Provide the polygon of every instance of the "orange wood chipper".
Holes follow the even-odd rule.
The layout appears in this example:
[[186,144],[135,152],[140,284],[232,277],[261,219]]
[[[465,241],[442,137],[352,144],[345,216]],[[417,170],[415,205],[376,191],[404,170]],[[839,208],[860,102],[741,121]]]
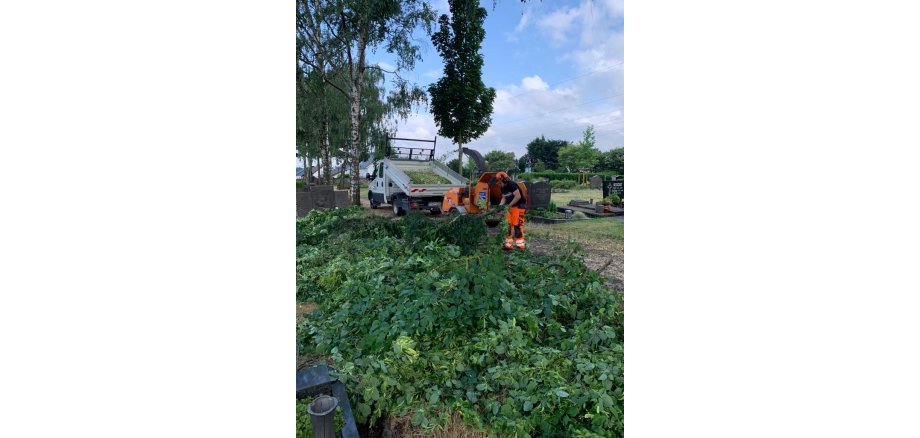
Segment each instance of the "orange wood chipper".
[[[481,213],[499,205],[502,197],[501,184],[495,176],[500,172],[487,172],[485,161],[479,152],[465,147],[461,150],[474,160],[480,174],[478,182],[462,187],[449,189],[446,193],[442,202],[441,211],[446,213],[475,214]],[[527,188],[523,181],[517,181],[520,188],[528,202],[527,208],[529,208],[529,202],[530,198],[527,194]]]

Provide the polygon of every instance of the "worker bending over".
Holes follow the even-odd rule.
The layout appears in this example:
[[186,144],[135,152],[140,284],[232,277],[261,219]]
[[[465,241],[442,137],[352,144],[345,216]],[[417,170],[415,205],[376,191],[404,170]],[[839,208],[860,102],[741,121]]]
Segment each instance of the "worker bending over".
[[502,199],[499,204],[500,208],[507,206],[508,210],[506,216],[509,223],[509,233],[504,242],[503,249],[511,249],[515,247],[522,250],[525,249],[524,229],[523,229],[525,209],[527,204],[525,196],[519,185],[515,182],[504,172],[498,172],[497,177],[501,183],[502,189]]

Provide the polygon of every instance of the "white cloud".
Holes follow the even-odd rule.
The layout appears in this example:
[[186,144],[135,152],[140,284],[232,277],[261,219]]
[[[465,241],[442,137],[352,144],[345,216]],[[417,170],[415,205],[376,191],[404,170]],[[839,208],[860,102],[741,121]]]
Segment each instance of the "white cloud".
[[515,29],[515,32],[518,33],[522,32],[527,26],[530,22],[532,15],[532,11],[528,8],[522,15],[520,20],[518,24]]
[[537,75],[533,76],[522,78],[522,87],[526,90],[546,90],[550,86]]
[[624,0],[605,0],[601,2],[602,6],[610,13],[617,16],[623,16],[624,12]]
[[386,62],[381,62],[376,63],[378,66],[383,69],[389,71],[395,71],[396,67]]
[[542,30],[554,45],[560,45],[570,42],[571,36],[580,30],[579,39],[582,44],[591,44],[595,42],[604,40],[609,33],[610,24],[622,20],[623,16],[623,0],[584,0],[576,7],[560,8],[536,20],[537,27]]
[[614,33],[608,35],[604,41],[588,45],[583,45],[579,48],[572,51],[563,56],[562,59],[574,61],[577,67],[582,70],[589,71],[597,71],[615,69],[622,70],[624,57],[623,54],[623,33]]
[[423,109],[418,113],[414,113],[405,121],[400,121],[397,128],[397,133],[396,137],[420,139],[424,139],[429,140],[434,138],[437,132],[433,117],[430,113]]
[[558,10],[542,18],[537,21],[537,26],[547,33],[553,43],[560,44],[568,41],[568,34],[576,20],[581,14],[581,7],[577,8],[567,8]]
[[[562,77],[547,77],[547,73],[540,71],[503,86],[496,86],[496,98],[493,104],[492,125],[482,136],[466,145],[484,154],[496,149],[513,152],[517,158],[526,153],[526,144],[543,134],[549,139],[557,139],[575,142],[581,140],[584,129],[589,125],[594,125],[598,149],[604,151],[624,145],[623,68],[622,0],[585,0],[575,7],[554,8],[547,13],[541,13],[539,7],[526,11],[514,28],[504,35],[509,39],[526,36],[533,32],[542,32],[542,37],[557,45],[565,44],[564,55],[557,59],[571,70]],[[415,138],[432,138],[437,132],[432,116],[425,110],[400,125],[398,135]],[[456,146],[449,138],[437,137],[437,152],[439,156],[447,152],[456,153]]]

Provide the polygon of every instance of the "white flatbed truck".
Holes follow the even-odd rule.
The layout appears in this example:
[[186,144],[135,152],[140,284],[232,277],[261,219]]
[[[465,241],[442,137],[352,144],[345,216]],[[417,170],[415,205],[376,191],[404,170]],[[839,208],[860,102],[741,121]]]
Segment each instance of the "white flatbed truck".
[[[448,190],[468,185],[466,179],[440,162],[434,160],[434,148],[390,147],[388,151],[387,157],[377,162],[372,180],[369,184],[368,197],[371,208],[375,209],[384,204],[391,204],[394,215],[401,216],[411,209],[428,211],[434,214],[439,214],[444,196]],[[449,183],[439,184],[424,184],[413,182],[405,171],[433,173],[445,179]],[[399,140],[434,142],[435,141],[393,138]]]

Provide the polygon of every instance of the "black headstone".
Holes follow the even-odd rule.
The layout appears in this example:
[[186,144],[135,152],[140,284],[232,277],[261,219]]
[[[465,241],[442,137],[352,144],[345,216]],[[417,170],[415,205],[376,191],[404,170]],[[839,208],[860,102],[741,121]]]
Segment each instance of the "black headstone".
[[296,201],[297,217],[301,217],[306,216],[309,211],[313,209],[313,204],[312,197],[310,192],[296,192]]
[[547,208],[549,205],[551,197],[551,187],[549,183],[545,182],[527,182],[525,184],[530,201],[530,209]]
[[[330,186],[314,186],[310,191],[313,201],[313,208],[322,209],[335,208],[335,193]],[[325,189],[320,189],[320,187],[328,187]]]
[[603,181],[603,195],[605,198],[611,195],[611,193],[616,193],[621,199],[624,198],[624,181],[621,176],[616,179],[608,181]]
[[349,191],[335,191],[334,201],[335,203],[335,207],[340,208],[347,208],[349,205]]

